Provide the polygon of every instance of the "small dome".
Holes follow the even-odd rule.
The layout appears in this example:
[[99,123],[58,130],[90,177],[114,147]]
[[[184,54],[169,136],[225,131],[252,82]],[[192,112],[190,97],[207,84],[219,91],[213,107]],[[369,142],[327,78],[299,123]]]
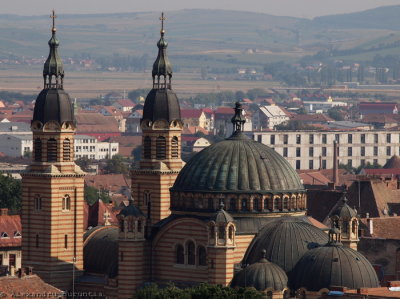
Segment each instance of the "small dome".
[[147,96],[144,104],[142,122],[147,120],[153,122],[157,120],[165,120],[169,123],[174,120],[179,120],[181,119],[179,102],[177,96],[172,90],[168,89],[152,89]]
[[302,256],[309,250],[328,242],[328,235],[318,228],[296,217],[283,217],[265,225],[255,237],[247,250],[244,259],[245,264],[251,264],[257,261],[261,258],[261,251],[266,248],[266,258],[279,266],[287,272],[291,271]]
[[325,246],[313,249],[305,253],[299,261],[289,277],[291,288],[296,289],[303,287],[310,291],[318,291],[324,288],[329,288],[333,286],[347,287],[351,289],[366,288],[372,288],[379,287],[379,283],[376,272],[370,262],[360,253],[350,248],[344,246],[340,243],[330,242]]
[[338,202],[332,210],[332,211],[329,216],[330,217],[336,216],[340,218],[341,219],[346,219],[350,220],[352,218],[357,216],[357,212],[353,209],[347,204],[348,201],[344,194],[344,196],[338,201]]
[[280,155],[272,149],[247,137],[242,132],[235,133],[229,138],[214,144],[206,148],[194,156],[183,168],[180,172],[171,191],[194,192],[211,192],[226,193],[239,192],[263,194],[274,192],[295,192],[299,191],[303,192],[304,188],[296,172],[290,164]]
[[217,223],[226,223],[233,222],[234,220],[232,216],[222,208],[225,206],[222,204],[221,203],[220,208],[210,219]]
[[112,226],[105,226],[101,227],[96,227],[85,233],[84,240],[85,240],[83,249],[84,259],[84,268],[86,272],[91,273],[107,275],[110,278],[116,277],[118,273],[118,227]]
[[60,124],[67,122],[75,122],[73,106],[69,96],[64,90],[60,89],[50,88],[51,89],[46,88],[41,91],[36,100],[34,110],[32,123],[34,121],[39,121],[44,124],[50,121],[56,121]]
[[230,286],[234,288],[235,287],[253,287],[260,291],[264,291],[267,289],[271,288],[275,291],[281,291],[287,288],[288,278],[284,270],[277,265],[268,261],[267,259],[263,258],[257,262],[251,265],[235,274],[231,282]]

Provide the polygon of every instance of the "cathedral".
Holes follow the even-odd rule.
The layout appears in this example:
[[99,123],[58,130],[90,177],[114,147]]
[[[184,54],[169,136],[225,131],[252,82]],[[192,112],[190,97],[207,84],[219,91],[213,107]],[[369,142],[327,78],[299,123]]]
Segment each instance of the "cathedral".
[[22,258],[23,268],[29,267],[48,283],[61,289],[100,292],[109,298],[131,298],[137,289],[152,281],[162,286],[170,282],[182,287],[205,283],[236,287],[253,287],[266,293],[269,298],[287,298],[294,295],[305,299],[306,294],[326,292],[334,285],[354,289],[362,287],[376,287],[380,284],[372,265],[357,251],[358,233],[358,214],[347,205],[345,196],[331,212],[329,234],[313,225],[306,213],[307,209],[306,191],[296,172],[284,158],[267,146],[253,140],[242,132],[245,123],[244,110],[239,102],[232,109],[233,134],[228,138],[212,145],[197,154],[186,164],[181,160],[181,134],[183,126],[178,98],[173,89],[173,70],[167,54],[163,14],[157,56],[152,69],[152,88],[145,101],[141,122],[142,136],[141,161],[131,171],[132,196],[130,202],[118,215],[118,226],[98,226],[85,231],[83,224],[83,200],[84,173],[74,162],[74,135],[76,127],[72,102],[63,87],[64,69],[58,52],[59,42],[57,38],[53,15],[52,37],[49,42],[50,52],[43,69],[44,86],[36,100],[31,126],[34,144],[33,161],[23,175],[23,233]]

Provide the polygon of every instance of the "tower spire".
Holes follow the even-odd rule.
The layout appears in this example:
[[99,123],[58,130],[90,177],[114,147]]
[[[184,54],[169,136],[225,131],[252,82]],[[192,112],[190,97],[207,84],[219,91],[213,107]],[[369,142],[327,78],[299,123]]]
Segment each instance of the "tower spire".
[[52,31],[52,36],[48,43],[50,50],[49,55],[44,65],[43,73],[44,85],[44,89],[53,88],[58,88],[63,89],[63,85],[64,71],[63,64],[58,52],[59,41],[56,37],[56,33],[55,20],[57,17],[54,10],[50,16],[52,20],[52,26],[51,33]]
[[246,120],[243,114],[243,110],[242,106],[238,101],[237,103],[236,101],[234,111],[235,109],[235,115],[232,117],[231,122],[233,123],[234,129],[233,133],[239,132],[243,132],[244,130],[244,125],[246,121]]
[[167,41],[164,38],[165,33],[164,24],[165,19],[166,21],[163,11],[160,18],[159,18],[161,22],[160,39],[157,44],[159,50],[158,55],[153,65],[152,75],[153,79],[153,89],[171,89],[172,67],[167,56],[166,49],[168,45]]

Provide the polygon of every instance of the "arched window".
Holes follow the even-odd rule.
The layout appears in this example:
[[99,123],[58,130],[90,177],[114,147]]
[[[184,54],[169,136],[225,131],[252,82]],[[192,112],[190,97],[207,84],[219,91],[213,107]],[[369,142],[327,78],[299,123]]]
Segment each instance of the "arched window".
[[221,239],[225,239],[225,226],[221,225],[218,227],[218,238]]
[[198,249],[198,265],[201,266],[205,266],[207,265],[206,254],[206,250],[204,246],[199,246]]
[[174,158],[179,158],[179,147],[178,138],[175,136],[174,136],[171,141],[171,157]]
[[263,208],[264,210],[268,210],[269,209],[268,204],[268,199],[264,199],[264,203]]
[[258,198],[254,198],[253,201],[253,210],[259,211],[260,209],[259,199]]
[[274,199],[273,197],[273,210],[275,211],[279,209],[278,204],[279,197],[275,197]]
[[67,137],[63,142],[63,161],[70,161],[71,159],[71,146],[70,141]]
[[241,201],[241,210],[243,211],[247,211],[248,209],[248,202],[247,198],[243,198]]
[[57,141],[53,138],[52,138],[47,141],[47,161],[49,162],[53,162],[57,161]]
[[192,241],[188,241],[190,242],[187,242],[187,263],[190,265],[195,265],[195,246],[193,242]]
[[229,209],[232,211],[236,211],[237,209],[236,204],[236,200],[235,198],[231,198],[230,201],[229,205]]
[[352,223],[352,233],[355,234],[356,234],[357,230],[357,220],[353,220]]
[[348,221],[343,221],[342,224],[342,233],[347,234],[348,232],[348,227],[349,225]]
[[210,227],[210,238],[211,240],[214,239],[215,235],[215,226],[213,225],[211,226]]
[[268,291],[266,297],[268,299],[272,299],[273,297],[273,292],[272,291]]
[[41,162],[42,160],[42,142],[40,138],[36,138],[34,144],[34,161],[37,162]]
[[176,246],[176,263],[179,264],[184,264],[184,250],[183,246],[179,244],[179,245]]
[[158,136],[156,140],[156,159],[161,160],[166,159],[166,141],[165,137],[161,136]]
[[231,226],[229,228],[229,235],[228,236],[231,241],[233,240],[234,232],[234,228],[235,227]]
[[137,231],[140,232],[142,231],[142,221],[140,220],[138,220],[137,225]]
[[134,222],[132,218],[131,218],[129,219],[128,220],[128,224],[127,222],[128,226],[128,232],[133,232],[134,230]]
[[214,209],[214,202],[213,198],[208,198],[208,209]]
[[283,199],[283,208],[284,210],[288,210],[289,208],[289,198],[285,196]]
[[151,138],[148,136],[147,135],[144,139],[143,146],[143,155],[144,159],[151,159]]
[[65,235],[64,240],[64,248],[67,249],[68,247],[68,235]]
[[71,204],[70,196],[67,194],[63,197],[62,202],[62,210],[66,211],[70,210]]
[[41,199],[40,195],[35,195],[34,202],[35,210],[41,210],[42,208],[42,197]]

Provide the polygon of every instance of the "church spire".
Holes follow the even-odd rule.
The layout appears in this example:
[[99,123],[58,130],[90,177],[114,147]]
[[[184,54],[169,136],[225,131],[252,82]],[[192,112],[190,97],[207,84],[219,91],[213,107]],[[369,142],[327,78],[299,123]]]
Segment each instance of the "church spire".
[[63,89],[63,84],[64,70],[62,61],[58,53],[59,42],[56,37],[56,32],[55,21],[56,17],[54,9],[50,18],[52,18],[52,36],[48,43],[50,50],[49,55],[44,65],[43,73],[44,83],[44,88],[58,88]]
[[[166,49],[168,45],[167,41],[164,38],[165,33],[164,26],[164,22],[166,18],[164,17],[164,13],[162,13],[160,18],[161,22],[160,39],[157,44],[159,50],[158,55],[153,65],[152,75],[153,79],[153,89],[171,89],[172,67],[167,56]],[[168,81],[167,79],[168,76]]]

